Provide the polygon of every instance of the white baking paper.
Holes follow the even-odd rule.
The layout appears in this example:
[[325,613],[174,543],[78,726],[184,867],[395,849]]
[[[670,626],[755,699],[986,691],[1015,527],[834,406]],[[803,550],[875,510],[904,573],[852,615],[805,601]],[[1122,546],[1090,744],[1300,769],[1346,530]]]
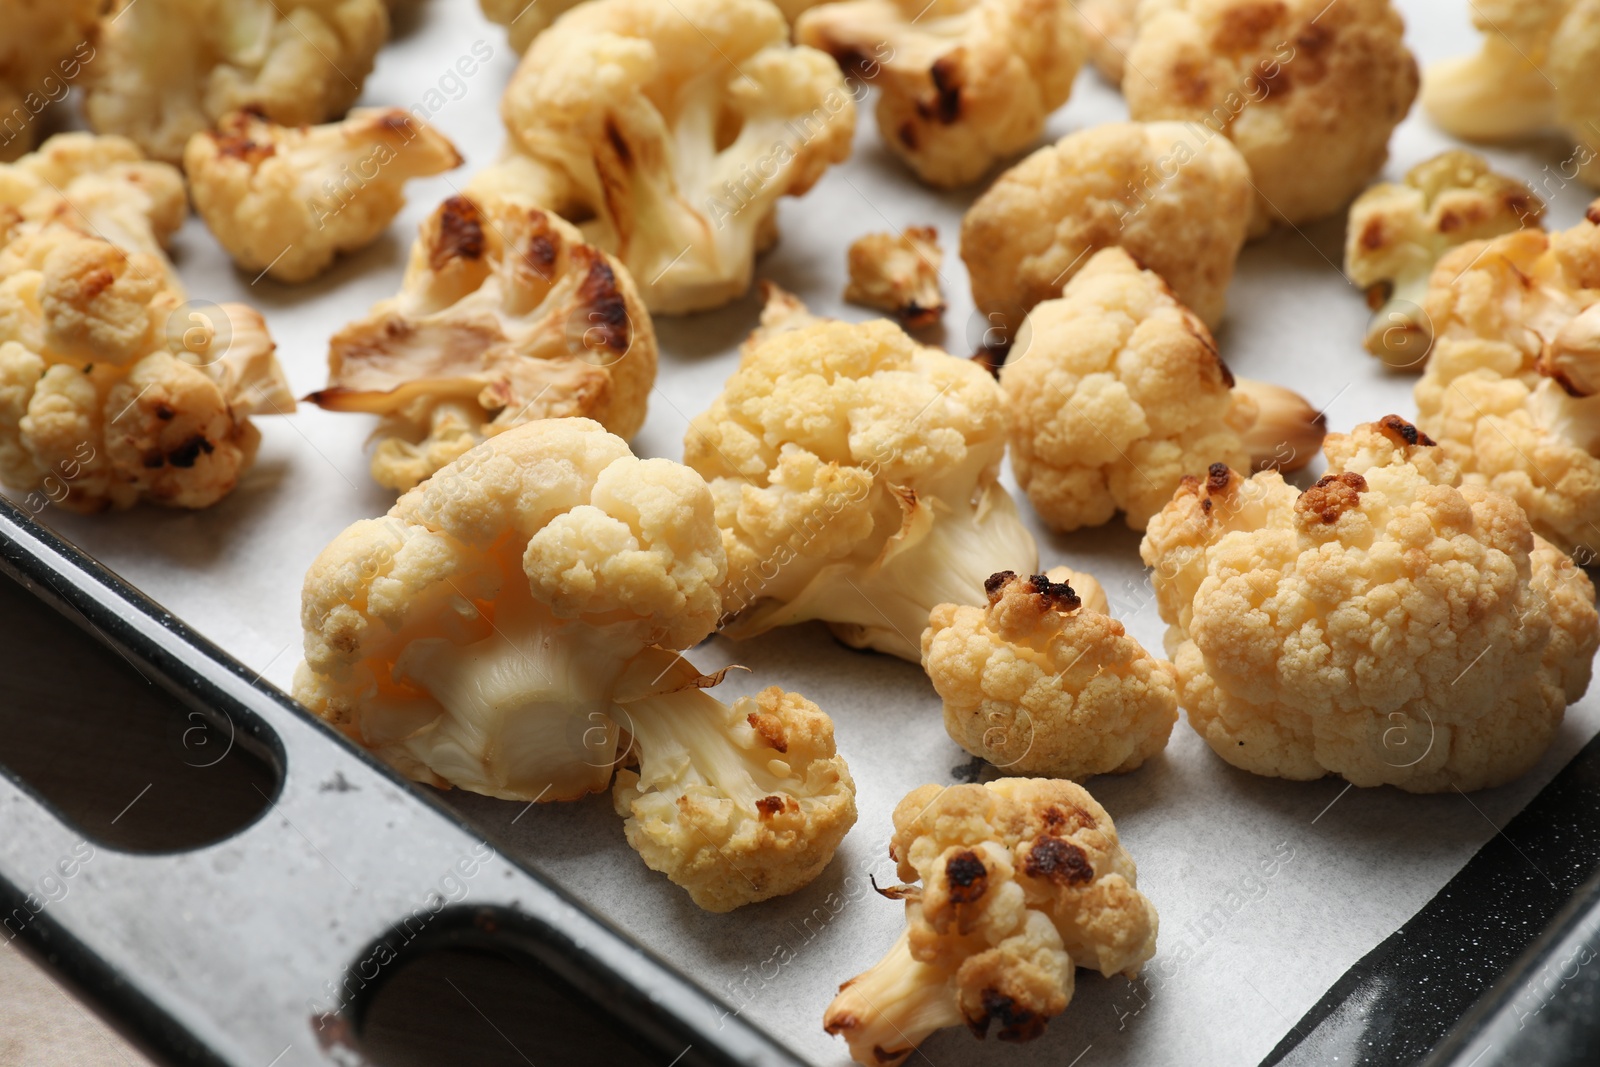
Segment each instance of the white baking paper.
[[[1145,985],[1083,973],[1073,1004],[1028,1047],[981,1043],[959,1028],[926,1042],[917,1064],[1235,1065],[1256,1063],[1347,968],[1409,917],[1600,728],[1600,695],[1576,705],[1544,761],[1519,784],[1470,796],[1349,789],[1338,779],[1302,784],[1254,777],[1226,766],[1181,722],[1165,755],[1132,774],[1088,783],[1113,816],[1161,918],[1160,946]],[[815,625],[782,630],[738,646],[718,638],[692,656],[703,669],[742,662],[718,693],[726,699],[774,683],[803,692],[831,713],[858,786],[860,819],[828,871],[802,893],[721,916],[705,914],[630,851],[607,794],[566,805],[521,806],[458,793],[449,799],[512,853],[543,871],[814,1063],[847,1062],[844,1043],[823,1033],[819,1020],[838,983],[874,963],[902,926],[902,907],[871,893],[867,877],[895,881],[884,851],[894,802],[923,782],[951,782],[969,759],[945,735],[935,694],[916,665],[843,648]],[[299,655],[298,595],[305,566],[349,522],[383,512],[392,499],[368,480],[363,443],[369,420],[305,407],[290,419],[258,419],[266,439],[258,465],[232,497],[205,513],[148,509],[86,518],[48,511],[50,523],[273,683],[287,688]],[[249,301],[264,311],[297,394],[323,386],[328,335],[397,287],[414,226],[499,150],[498,96],[515,64],[501,30],[482,19],[473,0],[422,0],[402,7],[398,29],[364,88],[363,104],[420,106],[467,157],[462,171],[409,186],[411,203],[384,239],[310,287],[290,288],[237,273],[196,219],[183,230],[175,255],[194,298]],[[1359,347],[1367,312],[1361,294],[1341,277],[1342,218],[1285,231],[1244,250],[1218,343],[1235,374],[1289,384],[1326,409],[1330,428],[1413,410],[1410,378],[1390,375]],[[881,148],[867,108],[853,159],[779,212],[783,238],[758,271],[801,295],[817,312],[855,320],[868,314],[840,302],[847,243],[867,232],[933,222],[943,238],[948,347],[964,356],[979,334],[957,245],[960,215],[974,194],[937,194],[920,186]],[[753,296],[715,314],[657,321],[663,361],[647,427],[634,445],[641,454],[679,458],[685,424],[720,387],[759,308]],[[1118,524],[1065,537],[1034,524],[1046,567],[1065,562],[1099,577],[1118,616],[1147,648],[1160,649],[1163,630],[1137,558],[1138,537]],[[1560,176],[1571,149],[1553,141],[1487,155],[1550,199],[1552,227],[1576,223],[1590,193]],[[1467,0],[1402,1],[1412,46],[1426,62],[1474,48]],[[1051,119],[1050,138],[1126,116],[1120,98],[1086,68],[1068,105]],[[1393,138],[1391,179],[1449,143],[1416,113]]]

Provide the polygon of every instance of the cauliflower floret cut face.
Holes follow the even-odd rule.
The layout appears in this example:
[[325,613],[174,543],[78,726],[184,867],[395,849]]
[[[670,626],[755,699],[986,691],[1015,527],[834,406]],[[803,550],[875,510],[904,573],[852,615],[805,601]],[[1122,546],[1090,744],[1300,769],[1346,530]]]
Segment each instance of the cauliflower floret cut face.
[[263,273],[288,284],[308,281],[325,271],[339,254],[356,251],[376,240],[404,205],[403,186],[409,179],[439,174],[461,164],[461,158],[449,141],[427,124],[400,108],[358,109],[342,121],[319,126],[284,127],[245,111],[225,116],[217,131],[197,132],[186,147],[184,164],[198,213],[240,268],[259,278]]
[[0,39],[0,161],[16,159],[31,149],[40,125],[40,115],[50,103],[61,100],[96,52],[88,40],[97,20],[102,0],[62,0],[53,3],[40,0],[0,0],[0,23],[7,31]]
[[1136,38],[1128,57],[1122,87],[1132,118],[1139,120],[1184,120],[1202,124],[1209,136],[1228,136],[1247,160],[1256,192],[1253,231],[1262,234],[1274,223],[1302,224],[1326,217],[1339,210],[1383,168],[1390,134],[1407,113],[1418,91],[1417,63],[1402,40],[1403,22],[1388,0],[1196,0],[1148,0],[1140,6]]
[[376,304],[367,317],[342,329],[331,339],[329,386],[310,399],[327,409],[381,414],[371,473],[381,485],[405,491],[487,438],[534,419],[587,416],[626,438],[642,427],[658,360],[653,325],[627,271],[614,259],[584,241],[579,231],[551,213],[496,199],[455,197],[445,201],[421,227],[399,295]]
[[938,187],[957,187],[977,181],[996,164],[1034,144],[1051,112],[1066,102],[1085,53],[1080,19],[1069,0],[852,0],[815,7],[795,23],[796,40],[830,53],[845,69],[880,88],[876,122],[887,146],[908,164],[922,181]]
[[964,1023],[980,1038],[993,1030],[1002,1041],[1025,1041],[1039,1036],[1072,999],[1076,967],[1133,977],[1155,951],[1158,915],[1136,886],[1136,867],[1120,843],[1109,815],[1084,789],[1070,782],[1036,778],[1006,778],[982,785],[924,786],[909,793],[896,808],[890,851],[905,885],[879,891],[906,904],[907,930],[877,965],[845,983],[823,1017],[826,1031],[845,1037],[856,1062],[873,1067],[902,1063],[934,1030]]
[[940,287],[942,252],[938,244],[937,230],[930,226],[910,226],[900,233],[870,233],[852,243],[848,252],[848,283],[843,297],[847,301],[893,314],[908,330],[922,330],[937,324],[943,315],[945,304]]
[[1534,764],[1552,739],[1572,693],[1582,693],[1600,633],[1590,581],[1575,566],[1554,574],[1553,558],[1512,499],[1472,484],[1460,485],[1460,472],[1424,432],[1395,415],[1327,440],[1329,473],[1302,494],[1271,471],[1247,479],[1219,464],[1203,480],[1189,479],[1150,525],[1140,552],[1155,572],[1155,588],[1189,723],[1224,760],[1254,773],[1303,780],[1335,773],[1360,786],[1391,784],[1412,792],[1482,789],[1514,780]]

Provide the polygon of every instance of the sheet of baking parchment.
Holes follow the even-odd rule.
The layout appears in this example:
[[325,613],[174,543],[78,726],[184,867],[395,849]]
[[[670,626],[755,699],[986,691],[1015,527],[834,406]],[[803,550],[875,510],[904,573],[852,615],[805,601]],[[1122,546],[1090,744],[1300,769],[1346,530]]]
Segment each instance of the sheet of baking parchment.
[[[1165,754],[1133,774],[1088,783],[1115,820],[1161,918],[1159,951],[1139,985],[1082,972],[1074,1002],[1039,1041],[1020,1049],[949,1030],[926,1043],[916,1063],[1233,1065],[1257,1062],[1345,969],[1414,913],[1600,726],[1600,693],[1576,705],[1542,764],[1518,784],[1482,794],[1428,796],[1256,778],[1222,764],[1181,721]],[[916,665],[840,646],[815,624],[735,645],[719,638],[692,654],[703,669],[741,662],[718,693],[725,699],[774,683],[803,692],[831,713],[858,786],[860,820],[825,873],[802,893],[721,916],[705,914],[630,851],[608,796],[533,808],[461,794],[450,798],[471,820],[810,1060],[828,1065],[846,1061],[844,1043],[823,1033],[819,1020],[838,983],[874,963],[902,927],[902,906],[874,895],[868,880],[896,881],[885,854],[892,805],[913,786],[967,779],[977,772],[943,730],[937,697]],[[86,518],[50,511],[48,521],[273,683],[287,687],[299,655],[298,596],[303,571],[322,546],[352,520],[381,513],[392,500],[366,476],[367,418],[302,408],[294,417],[258,419],[266,439],[258,464],[236,493],[212,510],[195,514],[152,509]],[[310,287],[290,288],[235,272],[196,219],[183,231],[175,254],[194,298],[250,301],[265,313],[297,393],[322,386],[328,335],[396,289],[415,224],[499,150],[498,97],[516,62],[500,29],[481,19],[474,0],[420,0],[401,7],[397,31],[364,87],[363,103],[414,107],[456,141],[467,161],[459,172],[410,185],[410,204],[385,238]],[[1250,244],[1240,262],[1219,344],[1234,373],[1289,384],[1323,407],[1334,430],[1389,413],[1412,414],[1411,379],[1387,374],[1360,347],[1367,307],[1341,274],[1342,218]],[[920,186],[881,148],[868,106],[849,165],[833,169],[808,197],[781,206],[782,240],[758,271],[801,295],[819,312],[859,321],[868,313],[841,303],[845,247],[862,233],[935,223],[943,240],[947,346],[965,356],[980,336],[956,242],[961,214],[975,193],[937,194]],[[759,310],[753,296],[713,314],[657,321],[663,360],[647,426],[634,445],[641,454],[679,458],[685,424],[717,392]],[[1132,534],[1118,523],[1066,537],[1033,523],[1046,567],[1065,562],[1099,576],[1118,616],[1147,648],[1160,649],[1163,632]],[[1488,155],[1551,200],[1550,224],[1567,227],[1580,218],[1589,193],[1562,177],[1571,150],[1554,141]],[[1469,0],[1402,1],[1411,45],[1424,62],[1473,48]],[[1047,130],[1051,138],[1126,115],[1120,97],[1087,69]],[[1392,139],[1391,179],[1449,143],[1416,112]]]

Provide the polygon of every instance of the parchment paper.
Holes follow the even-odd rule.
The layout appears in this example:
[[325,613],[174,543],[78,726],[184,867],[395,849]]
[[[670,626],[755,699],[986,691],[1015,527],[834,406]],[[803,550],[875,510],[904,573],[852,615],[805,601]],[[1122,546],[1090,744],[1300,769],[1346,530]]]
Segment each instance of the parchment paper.
[[[1132,775],[1090,781],[1140,867],[1140,885],[1161,911],[1160,949],[1140,986],[1083,972],[1073,1004],[1032,1046],[980,1044],[959,1028],[930,1039],[914,1062],[936,1064],[1227,1065],[1256,1063],[1347,967],[1414,913],[1600,726],[1600,695],[1577,705],[1538,770],[1503,790],[1428,797],[1254,777],[1227,767],[1180,721],[1166,754]],[[845,1044],[822,1033],[820,1015],[840,982],[875,962],[901,929],[902,907],[872,894],[867,876],[895,880],[884,851],[893,803],[914,786],[972,776],[968,758],[944,735],[936,696],[916,665],[842,648],[818,626],[802,626],[736,646],[718,638],[692,655],[703,670],[739,661],[754,673],[732,673],[719,693],[725,700],[774,682],[805,693],[830,712],[859,788],[860,820],[826,873],[802,893],[723,916],[706,915],[629,850],[607,794],[569,805],[521,806],[458,793],[450,800],[519,857],[539,868],[817,1064],[846,1063]],[[256,470],[220,507],[194,514],[152,509],[87,518],[47,511],[54,526],[274,683],[287,688],[299,655],[298,593],[305,566],[350,521],[381,513],[392,500],[366,476],[367,418],[303,409],[290,419],[259,419],[266,440]],[[515,64],[501,29],[482,20],[474,0],[421,0],[402,9],[395,39],[382,53],[361,102],[420,106],[466,155],[462,171],[409,186],[411,204],[379,245],[346,259],[321,283],[297,290],[236,273],[195,218],[182,233],[176,255],[193,297],[254,302],[266,315],[297,394],[324,385],[326,338],[397,287],[415,224],[499,150],[498,97]],[[1249,245],[1243,254],[1219,344],[1235,374],[1288,383],[1325,409],[1334,430],[1391,412],[1412,415],[1411,378],[1391,376],[1359,348],[1367,308],[1340,272],[1343,219],[1336,219]],[[916,184],[881,147],[867,107],[852,160],[780,212],[783,240],[758,268],[823,313],[856,320],[869,314],[841,303],[845,246],[865,232],[934,222],[943,237],[948,347],[965,356],[979,333],[956,243],[960,215],[974,194],[937,195]],[[720,387],[758,310],[754,296],[712,315],[657,321],[663,360],[648,424],[634,445],[641,454],[680,458],[683,428]],[[1137,558],[1138,538],[1117,523],[1064,538],[1034,524],[1046,566],[1066,562],[1099,576],[1128,629],[1150,649],[1160,649],[1163,630]],[[1551,227],[1574,225],[1591,194],[1559,176],[1567,145],[1547,143],[1488,153],[1498,165],[1533,182],[1552,204]],[[1411,45],[1425,62],[1475,48],[1467,0],[1402,0]],[[1051,119],[1050,138],[1126,116],[1120,97],[1085,69],[1069,104]],[[1448,141],[1415,112],[1393,139],[1389,178],[1447,146]],[[494,54],[486,64],[461,63],[481,40]]]

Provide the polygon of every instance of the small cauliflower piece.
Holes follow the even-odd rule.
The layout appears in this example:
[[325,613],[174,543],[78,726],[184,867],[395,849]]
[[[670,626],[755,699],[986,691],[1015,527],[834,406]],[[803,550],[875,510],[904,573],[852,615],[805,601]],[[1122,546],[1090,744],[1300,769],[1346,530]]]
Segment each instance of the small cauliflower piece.
[[518,54],[525,52],[529,44],[557,18],[583,0],[478,0],[483,14],[491,22],[506,27],[508,40]]
[[509,141],[503,161],[479,174],[468,189],[541,206],[582,224],[587,239],[617,256],[634,275],[651,312],[675,314],[718,308],[741,296],[751,284],[755,256],[777,239],[775,211],[780,197],[805,194],[831,165],[849,157],[855,125],[855,107],[839,69],[825,54],[789,44],[784,16],[767,0],[591,0],[567,12],[528,49],[502,101]]
[[853,242],[848,251],[849,282],[843,296],[846,301],[892,313],[907,329],[924,329],[937,323],[943,315],[945,304],[940,287],[939,267],[942,259],[937,230],[930,226],[912,226],[897,234],[883,233],[869,234]]
[[1164,278],[1181,300],[1213,328],[1221,321],[1236,259],[1246,237],[1253,198],[1248,167],[1232,144],[1197,125],[1178,123],[1110,123],[1087,129],[1040,150],[1001,176],[971,207],[962,222],[961,255],[970,273],[974,300],[990,328],[1012,341],[1027,312],[1041,301],[1059,296],[1065,283],[1100,249],[1117,245]]
[[1588,566],[1600,556],[1600,319],[1600,204],[1598,200],[1578,226],[1555,234],[1526,230],[1460,246],[1439,261],[1423,305],[1436,339],[1423,376],[1415,387],[1419,424],[1463,470],[1466,478],[1512,497],[1528,514],[1537,531]]
[[354,102],[390,27],[384,0],[114,0],[98,24],[95,61],[84,64],[84,111],[96,132],[121,134],[135,141],[151,158],[179,163],[190,138],[235,111],[251,110],[283,126],[314,125],[342,114]]
[[1140,6],[1136,37],[1122,85],[1132,119],[1203,122],[1209,135],[1225,135],[1237,145],[1248,164],[1256,195],[1252,232],[1260,234],[1279,222],[1298,226],[1339,212],[1382,168],[1391,132],[1406,115],[1418,91],[1418,66],[1402,40],[1403,22],[1388,0],[1148,0]]
[[325,271],[339,254],[358,250],[375,241],[404,205],[403,186],[409,179],[444,173],[462,161],[449,139],[401,108],[357,109],[342,121],[319,126],[282,127],[247,111],[225,116],[217,130],[197,133],[190,140],[183,159],[196,209],[236,264],[252,274],[264,273],[288,285],[308,281]]
[[729,559],[724,633],[739,639],[815,618],[826,622],[841,641],[919,661],[920,637],[935,604],[982,602],[984,580],[999,569],[1035,570],[1038,550],[998,478],[1007,419],[1004,395],[983,367],[918,343],[886,319],[860,324],[826,321],[773,333],[745,350],[739,367],[706,412],[692,420],[685,437],[685,461],[710,481]]
[[6,30],[0,37],[0,161],[18,158],[31,148],[42,121],[40,115],[50,103],[61,100],[95,52],[88,40],[98,18],[101,0],[0,0],[0,25]]
[[996,164],[1030,146],[1040,136],[1049,115],[1067,100],[1085,53],[1079,18],[1069,0],[851,0],[815,7],[796,20],[796,40],[830,53],[847,71],[880,87],[876,124],[887,146],[927,184],[948,188],[974,183]]
[[1165,747],[1177,717],[1177,688],[1171,665],[1149,655],[1103,607],[1089,604],[1077,591],[1081,577],[1062,566],[1043,574],[1022,578],[1011,572],[996,573],[986,584],[988,607],[946,604],[935,607],[922,639],[923,665],[943,703],[945,730],[963,749],[1005,770],[1066,780],[1134,770]]
[[1204,480],[1189,478],[1150,525],[1140,551],[1154,571],[1154,586],[1189,723],[1225,761],[1256,774],[1307,781],[1333,772],[1362,787],[1390,784],[1411,792],[1482,789],[1512,781],[1532,767],[1552,740],[1567,707],[1586,689],[1600,631],[1590,579],[1535,534],[1513,499],[1477,485],[1462,484],[1455,464],[1410,422],[1391,416],[1326,441],[1329,473],[1302,494],[1272,470],[1247,479],[1218,463]]
[[1120,86],[1125,72],[1127,56],[1133,45],[1136,32],[1136,15],[1140,0],[1075,0],[1075,5],[1081,18],[1089,59],[1104,78],[1115,86]]
[[1209,331],[1153,271],[1143,270],[1120,248],[1100,250],[1070,281],[1061,297],[1034,306],[999,375],[1012,405],[1011,456],[1018,482],[1042,518],[1052,527],[1067,531],[1108,522],[1120,509],[1129,527],[1138,530],[1168,501],[1184,476],[1202,474],[1214,461],[1245,469],[1253,465],[1296,470],[1312,460],[1325,432],[1322,417],[1303,399],[1283,387],[1236,381],[1223,362]]
[[1493,172],[1484,158],[1463,150],[1450,150],[1410,169],[1402,183],[1383,183],[1367,189],[1351,206],[1346,238],[1345,271],[1352,283],[1366,290],[1374,314],[1365,339],[1367,350],[1395,369],[1420,369],[1433,342],[1431,323],[1422,310],[1430,276],[1440,257],[1458,245],[1501,235],[1525,227],[1539,228],[1546,207],[1524,182]]
[[878,964],[844,984],[823,1017],[826,1031],[844,1037],[856,1062],[869,1067],[902,1064],[934,1030],[964,1024],[981,1040],[996,1026],[1002,1042],[1036,1039],[1073,998],[1076,966],[1132,978],[1155,953],[1158,921],[1154,906],[1136,887],[1136,866],[1120,843],[1111,818],[1086,790],[1070,782],[1035,778],[1006,778],[980,785],[926,785],[911,792],[896,806],[890,854],[906,884],[880,891],[887,898],[905,901],[907,929]]
[[308,399],[329,410],[380,414],[371,469],[375,481],[404,492],[489,437],[534,419],[589,416],[619,435],[630,437],[642,427],[658,361],[653,325],[625,268],[586,242],[575,228],[547,212],[494,199],[451,197],[419,229],[399,295],[376,304],[365,318],[341,329],[329,342],[329,386]]
[[[710,910],[723,910],[798,888],[820,871],[854,818],[853,782],[834,750],[830,720],[802,697],[783,693],[725,707],[700,690],[718,680],[702,677],[671,651],[698,644],[716,624],[726,566],[710,492],[697,473],[665,459],[636,459],[622,440],[588,419],[554,419],[517,426],[486,441],[401,498],[384,518],[355,522],[324,550],[307,573],[301,602],[306,658],[296,673],[294,695],[317,714],[413,780],[524,802],[570,800],[607,788],[622,762],[638,762],[639,771],[617,774],[616,799],[634,848]],[[795,745],[786,762],[777,756],[791,739]]]

